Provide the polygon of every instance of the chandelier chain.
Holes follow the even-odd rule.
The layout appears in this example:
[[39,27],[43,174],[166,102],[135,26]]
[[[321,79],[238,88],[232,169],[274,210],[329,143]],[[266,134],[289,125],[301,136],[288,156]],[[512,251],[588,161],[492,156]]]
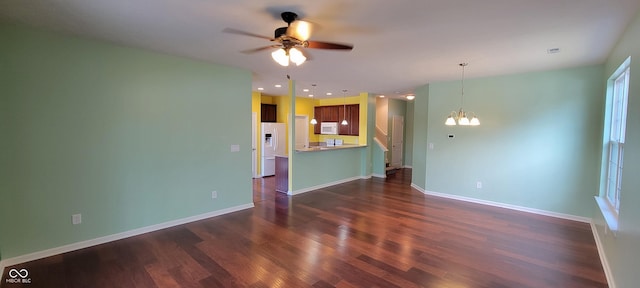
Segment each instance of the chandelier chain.
[[465,67],[469,64],[467,63],[462,63],[458,64],[462,67],[462,71],[461,86],[461,107],[465,106],[464,105],[464,87],[465,71]]

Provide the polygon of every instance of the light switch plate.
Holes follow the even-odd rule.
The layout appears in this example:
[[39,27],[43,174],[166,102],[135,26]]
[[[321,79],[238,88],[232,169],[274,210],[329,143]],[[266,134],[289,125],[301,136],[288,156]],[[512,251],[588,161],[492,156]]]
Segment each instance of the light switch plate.
[[234,145],[231,145],[230,150],[231,148],[231,152],[239,152],[240,150],[240,145],[236,144],[232,144]]

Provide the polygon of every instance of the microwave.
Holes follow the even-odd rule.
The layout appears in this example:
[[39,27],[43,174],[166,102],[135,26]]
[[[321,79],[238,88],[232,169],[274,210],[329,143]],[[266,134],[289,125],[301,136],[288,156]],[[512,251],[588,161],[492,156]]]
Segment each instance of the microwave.
[[330,134],[334,135],[338,134],[338,123],[336,122],[321,122],[321,134]]

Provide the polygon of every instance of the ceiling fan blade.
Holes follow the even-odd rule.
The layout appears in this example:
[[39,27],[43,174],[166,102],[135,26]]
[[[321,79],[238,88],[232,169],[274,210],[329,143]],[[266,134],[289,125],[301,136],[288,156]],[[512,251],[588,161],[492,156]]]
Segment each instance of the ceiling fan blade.
[[293,22],[292,22],[288,28],[287,27],[286,35],[302,41],[305,41],[309,39],[313,29],[313,25],[309,22],[305,21],[297,20]]
[[231,28],[226,28],[221,31],[223,32],[233,34],[241,35],[259,38],[266,39],[272,41],[276,40],[274,39],[266,36],[255,34],[253,33],[240,30]]
[[309,48],[322,49],[330,49],[347,50],[351,50],[353,49],[353,45],[343,44],[334,43],[317,41],[307,41],[308,45],[307,47]]
[[275,48],[279,48],[282,46],[278,45],[269,45],[271,46],[266,46],[257,48],[240,51],[242,53],[246,54],[250,54],[258,52]]

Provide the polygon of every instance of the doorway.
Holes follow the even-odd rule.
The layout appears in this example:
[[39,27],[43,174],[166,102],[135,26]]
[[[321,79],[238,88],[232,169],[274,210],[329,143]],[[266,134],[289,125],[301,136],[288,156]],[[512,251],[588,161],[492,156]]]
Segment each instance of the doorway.
[[307,115],[296,115],[295,120],[295,149],[303,149],[309,147],[309,121]]
[[404,129],[404,117],[402,116],[394,115],[392,119],[392,136],[391,143],[392,141],[391,158],[390,165],[394,168],[402,168],[403,166]]

